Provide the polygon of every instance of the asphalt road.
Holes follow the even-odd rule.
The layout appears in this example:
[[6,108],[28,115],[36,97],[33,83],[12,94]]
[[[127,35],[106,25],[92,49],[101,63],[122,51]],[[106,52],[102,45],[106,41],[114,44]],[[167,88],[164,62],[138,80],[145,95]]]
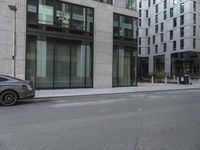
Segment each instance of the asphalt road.
[[33,100],[26,102],[21,102],[17,105],[12,107],[0,107],[0,150],[200,150],[200,91],[183,91],[151,93],[137,93],[102,95],[72,97],[47,100]]

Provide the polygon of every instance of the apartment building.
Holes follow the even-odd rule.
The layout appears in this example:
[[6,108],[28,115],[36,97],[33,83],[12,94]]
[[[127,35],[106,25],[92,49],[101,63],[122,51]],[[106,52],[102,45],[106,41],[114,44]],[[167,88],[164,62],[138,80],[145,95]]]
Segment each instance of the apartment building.
[[[16,77],[23,79],[32,80],[37,89],[81,88],[106,88],[122,86],[136,86],[137,44],[138,14],[136,10],[137,0],[48,0],[0,0],[0,74],[6,74],[11,75],[16,74]],[[13,52],[14,22],[14,18],[16,12],[16,48]],[[9,9],[8,5],[13,5],[18,9],[14,11]]]
[[198,0],[142,0],[138,2],[139,12],[139,38],[138,42],[139,66],[139,76],[151,76],[157,74],[155,73],[163,70],[167,76],[171,76],[178,75],[185,73],[189,73],[192,75],[200,75],[200,9],[200,1]]

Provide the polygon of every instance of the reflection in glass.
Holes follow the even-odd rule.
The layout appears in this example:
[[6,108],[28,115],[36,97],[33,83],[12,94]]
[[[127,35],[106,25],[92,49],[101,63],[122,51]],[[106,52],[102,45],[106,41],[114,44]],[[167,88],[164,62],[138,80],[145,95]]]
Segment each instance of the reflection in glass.
[[83,31],[85,31],[86,27],[85,29],[86,23],[85,23],[86,21],[86,8],[78,6],[73,6],[72,9],[72,28]]
[[30,22],[33,23],[37,23],[37,1],[31,0],[29,0],[27,1],[28,5],[28,10],[27,15],[28,13],[27,19],[30,24]]
[[51,0],[44,0],[46,1],[42,0],[39,0],[39,15],[38,19],[39,18],[38,22],[41,24],[45,24],[52,25],[54,24],[53,18],[54,14],[53,1]]
[[53,43],[45,41],[37,41],[37,50],[36,55],[37,53],[36,60],[37,58],[36,66],[37,70],[36,71],[36,84],[38,88],[53,88],[53,63],[54,47]]
[[71,13],[70,12],[70,8],[68,4],[60,3],[58,3],[57,5],[56,16],[57,21],[56,19],[58,26],[59,26],[67,28],[69,28],[70,22],[70,17]]
[[54,60],[55,58],[54,69],[54,87],[57,88],[63,88],[70,87],[70,47],[67,45],[63,43],[58,42],[55,46],[55,53]]

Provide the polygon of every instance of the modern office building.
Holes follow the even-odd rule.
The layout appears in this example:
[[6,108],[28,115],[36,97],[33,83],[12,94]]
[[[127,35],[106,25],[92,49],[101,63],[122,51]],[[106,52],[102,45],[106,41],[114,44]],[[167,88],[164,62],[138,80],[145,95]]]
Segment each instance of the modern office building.
[[157,71],[164,70],[167,76],[172,76],[181,74],[185,73],[189,73],[193,75],[200,75],[200,10],[200,4],[198,0],[141,0],[138,5],[139,7],[139,40],[138,44],[139,62],[139,72],[140,76],[150,76],[155,75]]
[[[136,8],[137,3],[136,0],[0,0],[0,73],[9,75],[16,74],[15,76],[23,79],[32,80],[37,89],[77,88],[105,88],[123,86],[135,86],[136,84],[137,41],[138,15]],[[13,51],[14,42],[14,15],[16,12],[16,58]],[[17,10],[15,11],[9,9],[8,5],[15,5]]]

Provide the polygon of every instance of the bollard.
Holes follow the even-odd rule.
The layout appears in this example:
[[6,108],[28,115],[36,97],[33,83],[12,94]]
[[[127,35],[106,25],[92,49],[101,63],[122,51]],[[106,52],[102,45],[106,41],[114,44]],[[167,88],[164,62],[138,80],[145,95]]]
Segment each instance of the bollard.
[[154,83],[154,79],[153,75],[151,80],[152,84]]
[[177,77],[177,84],[181,84],[179,82],[179,77]]
[[167,77],[165,77],[165,84],[167,84]]

